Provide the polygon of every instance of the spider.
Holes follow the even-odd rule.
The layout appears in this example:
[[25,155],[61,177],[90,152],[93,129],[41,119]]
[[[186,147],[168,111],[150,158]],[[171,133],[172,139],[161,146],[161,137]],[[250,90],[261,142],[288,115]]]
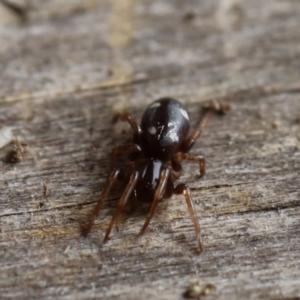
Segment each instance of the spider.
[[[140,126],[130,114],[124,113],[119,115],[120,119],[129,123],[133,131],[132,143],[121,145],[113,149],[111,155],[111,171],[107,178],[106,185],[101,194],[98,202],[93,211],[83,232],[85,236],[89,233],[100,210],[111,189],[114,182],[118,179],[125,179],[127,184],[119,200],[117,208],[112,217],[103,241],[105,243],[108,239],[115,221],[123,209],[130,199],[134,198],[139,201],[146,201],[151,202],[150,208],[144,224],[139,234],[143,234],[148,226],[158,204],[162,198],[169,198],[174,194],[183,194],[185,198],[193,223],[200,252],[203,248],[200,227],[189,187],[185,184],[174,185],[175,180],[179,178],[182,170],[181,162],[185,161],[196,162],[199,166],[201,178],[205,173],[205,160],[203,156],[189,154],[190,149],[192,148],[196,140],[201,134],[212,109],[207,109],[206,112],[195,129],[190,134],[190,120],[187,112],[179,101],[171,98],[162,98],[152,103],[146,110],[143,115]],[[122,153],[128,153],[128,162],[124,170],[116,167],[117,156]]]

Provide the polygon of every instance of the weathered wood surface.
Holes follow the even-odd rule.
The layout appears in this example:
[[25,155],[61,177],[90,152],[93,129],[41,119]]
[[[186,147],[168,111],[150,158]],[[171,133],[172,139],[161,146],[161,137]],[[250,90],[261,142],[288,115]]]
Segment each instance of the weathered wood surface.
[[[28,144],[28,151],[20,164],[7,164],[4,159],[10,146],[0,149],[1,163],[0,192],[0,299],[181,299],[188,283],[195,279],[214,284],[216,289],[204,299],[298,299],[300,295],[300,193],[299,188],[300,152],[300,6],[298,1],[248,1],[230,0],[179,1],[163,0],[67,1],[19,1],[26,11],[26,18],[22,20],[4,6],[0,6],[0,129],[5,126],[12,129],[14,135]],[[183,197],[175,196],[161,204],[145,235],[141,237],[137,235],[146,215],[141,209],[132,215],[124,214],[114,228],[108,243],[102,246],[102,238],[121,190],[115,189],[101,212],[91,233],[86,239],[81,236],[80,228],[96,203],[108,172],[109,152],[112,147],[125,141],[130,135],[129,131],[123,134],[126,124],[111,125],[112,110],[125,105],[138,119],[149,102],[166,95],[176,97],[186,104],[192,118],[196,122],[200,105],[205,100],[218,98],[230,101],[233,107],[228,115],[211,119],[202,137],[193,149],[193,153],[204,153],[207,158],[207,175],[198,181],[196,166],[187,164],[181,180],[191,187],[202,227],[205,253],[198,255],[191,221]]]

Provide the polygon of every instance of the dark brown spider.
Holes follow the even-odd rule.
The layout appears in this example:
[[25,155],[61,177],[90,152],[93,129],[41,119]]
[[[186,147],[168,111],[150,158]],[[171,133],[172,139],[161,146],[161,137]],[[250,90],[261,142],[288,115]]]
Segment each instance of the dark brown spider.
[[[133,138],[132,143],[124,144],[113,149],[111,159],[111,172],[108,177],[106,185],[101,194],[100,198],[89,219],[86,227],[83,232],[85,236],[89,233],[100,210],[103,202],[107,197],[110,190],[113,184],[117,179],[122,178],[126,180],[127,184],[120,199],[116,210],[106,231],[104,239],[104,244],[108,239],[114,222],[129,200],[132,194],[140,201],[152,201],[150,209],[143,227],[140,232],[140,235],[144,233],[154,213],[158,203],[163,198],[169,198],[174,194],[184,194],[189,211],[193,222],[200,251],[203,247],[200,228],[193,200],[192,201],[190,190],[185,184],[174,185],[175,180],[179,178],[182,168],[181,161],[189,161],[198,163],[201,177],[205,174],[205,160],[202,156],[189,154],[188,153],[201,133],[208,118],[213,109],[208,109],[199,123],[195,130],[190,133],[190,120],[187,112],[179,101],[169,98],[163,98],[152,103],[146,110],[141,121],[141,126],[137,123],[131,115],[127,114],[120,115],[121,120],[128,121],[133,131]],[[124,170],[115,167],[117,155],[122,153],[129,153],[129,161]]]

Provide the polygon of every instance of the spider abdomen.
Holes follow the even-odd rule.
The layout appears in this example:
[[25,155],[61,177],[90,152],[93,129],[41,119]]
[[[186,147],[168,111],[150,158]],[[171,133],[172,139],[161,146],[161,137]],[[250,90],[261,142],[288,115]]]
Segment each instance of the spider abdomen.
[[177,152],[180,146],[185,140],[189,131],[190,126],[189,121],[189,117],[187,112],[179,101],[171,98],[163,98],[152,103],[146,110],[142,118],[141,124],[142,134],[142,148],[144,149],[147,156],[164,161],[168,161],[173,154]]

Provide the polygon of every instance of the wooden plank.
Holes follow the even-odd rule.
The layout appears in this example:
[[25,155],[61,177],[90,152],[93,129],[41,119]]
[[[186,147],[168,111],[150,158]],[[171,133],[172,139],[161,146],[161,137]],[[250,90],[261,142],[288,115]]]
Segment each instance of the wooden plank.
[[[0,148],[0,219],[1,225],[0,254],[0,294],[3,299],[181,299],[190,281],[200,280],[202,285],[210,283],[216,287],[204,299],[296,299],[300,297],[299,178],[300,135],[299,26],[300,7],[296,1],[190,1],[187,5],[180,1],[63,1],[29,2],[26,23],[5,22],[0,29],[0,128],[8,127],[18,139],[28,144],[23,160],[17,164],[7,164],[6,156],[12,145]],[[127,124],[111,124],[112,111],[125,107],[139,120],[147,105],[160,96],[174,96],[185,104],[195,125],[203,102],[210,99],[222,99],[232,103],[232,110],[224,117],[213,117],[192,152],[205,154],[207,161],[207,175],[199,181],[196,166],[185,163],[181,180],[191,187],[203,233],[205,252],[198,256],[192,223],[183,197],[177,196],[161,202],[147,232],[141,238],[137,235],[144,222],[146,211],[141,207],[134,214],[124,213],[114,228],[108,243],[102,246],[102,239],[122,188],[115,188],[97,219],[90,236],[83,238],[80,229],[97,201],[108,172],[110,150],[130,138]]]

